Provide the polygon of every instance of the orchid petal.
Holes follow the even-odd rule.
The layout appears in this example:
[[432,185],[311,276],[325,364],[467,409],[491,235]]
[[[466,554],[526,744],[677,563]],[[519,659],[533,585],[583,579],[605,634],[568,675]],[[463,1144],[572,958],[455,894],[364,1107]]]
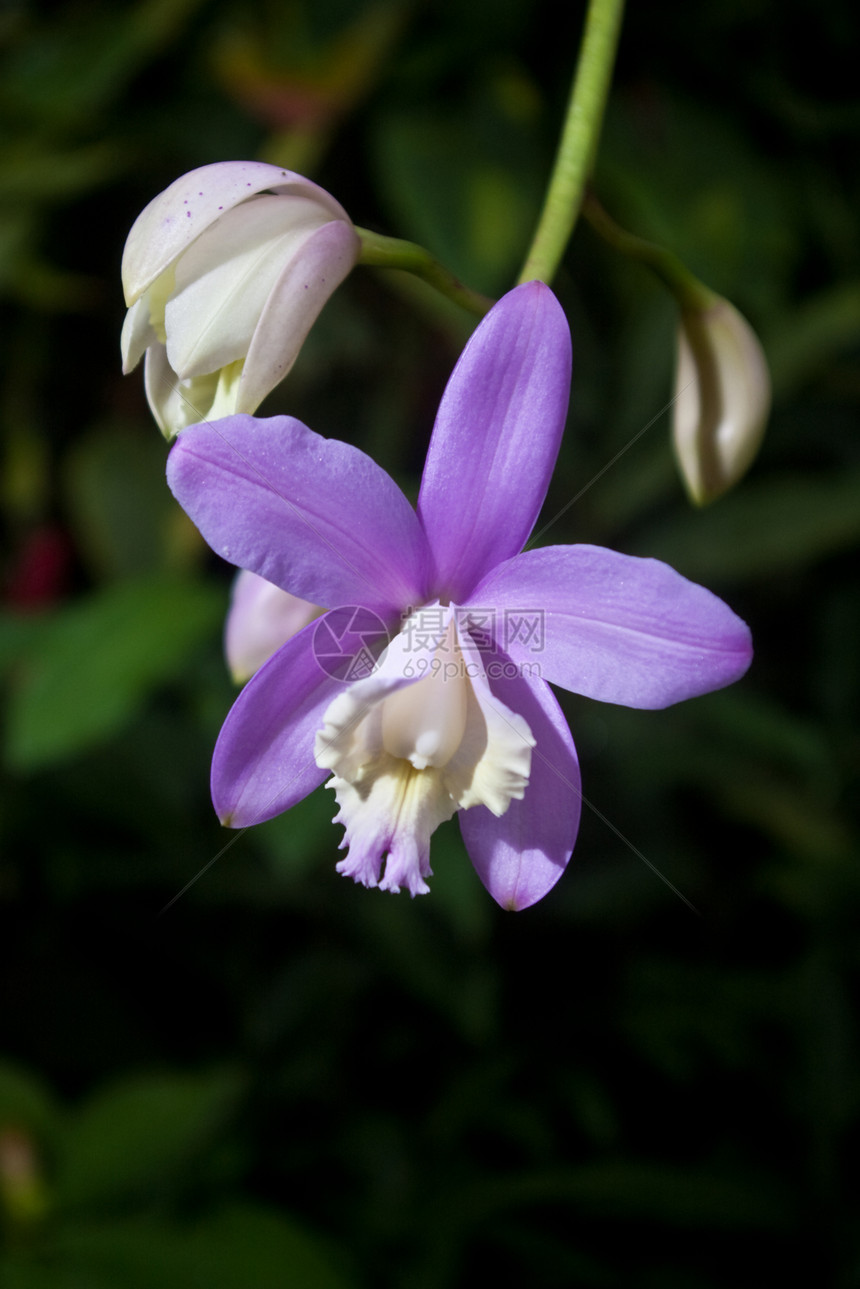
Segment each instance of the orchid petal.
[[632,557],[588,545],[536,549],[523,553],[491,573],[474,592],[473,604],[495,606],[497,641],[517,663],[538,668],[543,679],[591,698],[638,708],[658,708],[729,685],[745,673],[752,658],[751,634],[745,623],[719,598],[658,560]]
[[148,204],[132,226],[123,254],[122,273],[126,304],[130,307],[169,265],[191,245],[200,234],[228,211],[252,196],[265,191],[313,199],[333,219],[349,220],[345,211],[326,191],[302,176],[277,166],[259,162],[220,162],[198,168],[180,177]]
[[326,786],[334,789],[339,810],[333,821],[345,828],[341,849],[348,849],[347,856],[335,866],[338,872],[367,887],[375,887],[395,893],[405,887],[412,896],[430,893],[425,879],[433,874],[430,865],[430,842],[432,834],[439,825],[451,818],[457,808],[440,777],[417,771],[406,762],[385,758],[383,773],[368,775],[358,786],[335,776]]
[[150,409],[160,429],[167,439],[173,439],[180,431],[197,422],[218,420],[231,414],[235,406],[237,389],[244,364],[239,360],[215,372],[183,380],[178,377],[169,364],[165,346],[158,342],[147,349],[144,364],[144,386]]
[[395,891],[405,886],[412,895],[427,893],[426,877],[431,874],[429,855],[431,834],[440,823],[451,817],[457,807],[440,773],[419,769],[387,748],[392,733],[386,730],[386,700],[403,693],[420,691],[427,682],[440,634],[444,637],[446,628],[443,623],[421,643],[410,630],[399,633],[387,647],[374,673],[339,693],[327,708],[315,744],[316,762],[333,776],[327,786],[334,789],[339,810],[334,822],[344,824],[345,834],[340,848],[348,848],[348,856],[337,865],[337,871],[365,885]]
[[298,254],[285,267],[270,293],[256,327],[246,358],[238,394],[237,412],[253,412],[266,396],[290,371],[311,328],[329,298],[355,265],[360,244],[352,226],[341,221],[332,221],[313,231],[303,244]]
[[127,375],[136,367],[147,348],[158,343],[158,337],[151,323],[148,299],[138,299],[128,311],[124,320],[121,335],[121,351],[123,362],[122,372]]
[[492,676],[492,691],[499,701],[526,721],[535,740],[529,783],[521,800],[514,799],[500,818],[481,806],[458,813],[464,843],[480,879],[496,901],[505,909],[523,910],[541,899],[559,880],[569,860],[577,835],[581,810],[580,776],[577,757],[568,726],[553,694],[544,683],[507,674],[515,669],[512,663],[486,666]]
[[240,828],[263,822],[290,808],[323,782],[328,772],[318,767],[314,757],[314,741],[325,711],[341,684],[318,663],[313,647],[317,623],[311,624],[283,645],[245,686],[228,714],[214,749],[211,781],[215,811],[225,826]]
[[501,816],[509,809],[511,801],[521,799],[528,787],[535,740],[524,717],[503,703],[488,681],[486,666],[498,672],[499,658],[486,659],[466,631],[458,633],[465,672],[469,678],[469,710],[464,736],[459,750],[446,767],[445,776],[449,791],[462,809],[486,806],[495,816]]
[[225,626],[225,654],[234,680],[242,684],[258,670],[281,646],[322,613],[320,607],[298,598],[266,581],[253,572],[242,570],[234,580],[230,609]]
[[[287,265],[300,256],[304,244],[326,217],[314,201],[297,197],[288,202],[276,196],[259,196],[227,212],[201,234],[176,263],[174,286],[165,308],[168,357],[174,370],[183,377],[205,374],[245,356],[273,285]],[[307,317],[308,306],[302,304],[302,321]],[[309,315],[307,330],[316,315]]]
[[427,544],[412,507],[392,479],[368,456],[348,444],[322,438],[291,417],[260,419],[241,415],[183,430],[168,459],[168,484],[212,548],[227,560],[252,571],[302,599],[328,607],[355,604],[386,611],[423,600]]
[[551,477],[567,413],[571,359],[570,336],[565,315],[550,289],[538,281],[518,287],[497,303],[480,324],[459,359],[442,398],[424,468],[418,507],[436,562],[436,588],[461,604],[480,578],[521,549],[535,523]]

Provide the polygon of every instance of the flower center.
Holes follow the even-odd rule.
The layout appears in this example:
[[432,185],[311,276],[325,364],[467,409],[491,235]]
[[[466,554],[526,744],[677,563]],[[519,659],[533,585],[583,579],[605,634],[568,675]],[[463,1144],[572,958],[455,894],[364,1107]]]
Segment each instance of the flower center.
[[[387,649],[376,672],[338,695],[328,708],[314,748],[317,764],[334,772],[328,786],[335,790],[349,852],[337,870],[365,884],[395,891],[404,885],[413,895],[428,890],[430,836],[437,826],[457,810],[483,804],[494,814],[503,815],[512,800],[522,798],[528,782],[534,740],[525,720],[493,695],[480,654],[467,631],[459,632],[456,606],[435,606],[415,613]],[[436,628],[421,627],[421,613],[436,613]]]
[[464,662],[452,619],[434,654],[428,671],[416,684],[397,690],[382,701],[382,740],[384,749],[392,756],[406,760],[417,770],[446,766],[460,746],[466,727],[468,700],[468,682]]

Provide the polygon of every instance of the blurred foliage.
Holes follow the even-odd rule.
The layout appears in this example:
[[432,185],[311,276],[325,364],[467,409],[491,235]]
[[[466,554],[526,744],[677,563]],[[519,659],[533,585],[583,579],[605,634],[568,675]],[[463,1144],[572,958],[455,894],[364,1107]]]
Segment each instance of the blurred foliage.
[[[15,1289],[459,1287],[503,1273],[533,1285],[699,1289],[799,1278],[844,1288],[858,1284],[858,1049],[860,502],[860,262],[856,8],[846,0],[631,4],[595,178],[600,198],[624,225],[672,247],[759,329],[774,370],[775,410],[763,452],[745,483],[703,514],[690,512],[673,467],[667,429],[676,315],[662,288],[579,227],[556,285],[574,329],[575,385],[568,433],[541,525],[543,542],[588,541],[663,558],[726,597],[752,625],[758,653],[750,676],[732,690],[655,714],[607,708],[565,695],[589,802],[571,871],[545,902],[519,917],[501,913],[477,883],[452,823],[435,836],[433,894],[413,903],[337,880],[332,794],[322,792],[252,833],[223,834],[207,802],[208,755],[234,693],[219,651],[231,572],[206,551],[163,487],[164,447],[147,414],[140,375],[119,375],[120,251],[134,215],[179,172],[213,160],[258,156],[308,168],[363,225],[423,242],[474,288],[500,294],[517,275],[551,162],[585,8],[527,1],[141,0],[6,0],[0,11],[0,380],[4,791],[0,800],[0,1242],[0,1284]],[[366,448],[414,494],[436,402],[471,323],[397,275],[357,270],[327,307],[289,380],[266,404]]]

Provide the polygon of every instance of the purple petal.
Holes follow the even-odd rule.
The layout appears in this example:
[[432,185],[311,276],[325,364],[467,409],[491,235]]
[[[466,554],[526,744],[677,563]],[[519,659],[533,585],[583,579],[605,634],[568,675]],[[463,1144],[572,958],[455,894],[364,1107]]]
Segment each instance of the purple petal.
[[425,465],[418,506],[437,563],[436,591],[462,603],[478,580],[521,549],[536,521],[554,466],[567,413],[571,362],[570,334],[565,315],[550,289],[538,281],[516,287],[499,301],[480,324],[459,359],[441,401]]
[[385,609],[423,602],[427,548],[416,514],[394,481],[368,456],[346,443],[322,438],[291,417],[260,419],[239,415],[184,429],[170,454],[166,476],[172,491],[213,549],[227,560],[308,601],[327,607],[353,604]]
[[543,679],[592,698],[639,708],[658,708],[726,686],[743,676],[752,659],[750,629],[722,600],[658,560],[632,557],[589,545],[541,548],[523,553],[491,573],[472,595],[474,607],[493,606],[498,642],[518,664],[535,667]]
[[256,824],[280,814],[305,797],[327,777],[329,770],[318,768],[314,756],[315,735],[322,726],[324,710],[343,686],[321,667],[312,651],[316,623],[311,624],[281,647],[245,686],[226,718],[213,753],[211,784],[214,809],[225,826],[240,828]]
[[504,672],[514,669],[509,662],[496,669],[503,672],[492,679],[492,689],[502,703],[525,718],[537,743],[532,752],[530,780],[522,800],[513,800],[505,814],[498,818],[483,806],[458,812],[464,842],[480,879],[502,908],[521,911],[541,899],[559,880],[570,858],[578,831],[581,808],[580,774],[573,741],[563,714],[549,688],[540,681],[529,681],[522,677],[505,678]]

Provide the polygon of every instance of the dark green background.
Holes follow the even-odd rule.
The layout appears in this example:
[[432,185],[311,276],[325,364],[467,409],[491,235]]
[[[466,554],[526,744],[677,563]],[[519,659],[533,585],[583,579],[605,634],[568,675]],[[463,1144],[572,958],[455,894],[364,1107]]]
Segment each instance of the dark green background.
[[[6,0],[0,11],[0,426],[2,430],[4,783],[0,813],[0,1189],[4,1207],[0,1283],[13,1289],[459,1289],[498,1274],[533,1286],[756,1287],[796,1277],[817,1285],[858,1285],[858,672],[860,493],[860,319],[858,19],[851,0],[630,4],[595,185],[621,223],[670,246],[756,325],[772,364],[776,402],[766,444],[746,481],[707,512],[692,511],[675,472],[668,434],[676,312],[660,286],[579,227],[555,284],[573,327],[574,381],[569,426],[543,522],[581,494],[543,540],[593,542],[664,559],[725,597],[751,624],[758,653],[748,677],[733,689],[653,714],[561,696],[581,755],[586,806],[574,861],[556,890],[523,915],[501,913],[474,877],[453,822],[435,836],[433,894],[411,903],[337,879],[333,796],[321,791],[287,816],[237,838],[219,829],[207,798],[210,748],[234,694],[219,649],[231,572],[205,550],[163,485],[165,447],[147,415],[140,374],[119,374],[120,250],[135,214],[180,172],[210,161],[261,156],[309,170],[362,225],[422,241],[473,286],[498,295],[515,281],[549,171],[581,28],[582,6],[497,0],[380,6],[185,0],[40,4]],[[369,450],[414,495],[438,397],[472,322],[404,280],[358,269],[328,306],[287,383],[265,404]],[[230,841],[231,846],[162,917],[158,912]],[[650,427],[587,492],[586,484],[650,422]]]

